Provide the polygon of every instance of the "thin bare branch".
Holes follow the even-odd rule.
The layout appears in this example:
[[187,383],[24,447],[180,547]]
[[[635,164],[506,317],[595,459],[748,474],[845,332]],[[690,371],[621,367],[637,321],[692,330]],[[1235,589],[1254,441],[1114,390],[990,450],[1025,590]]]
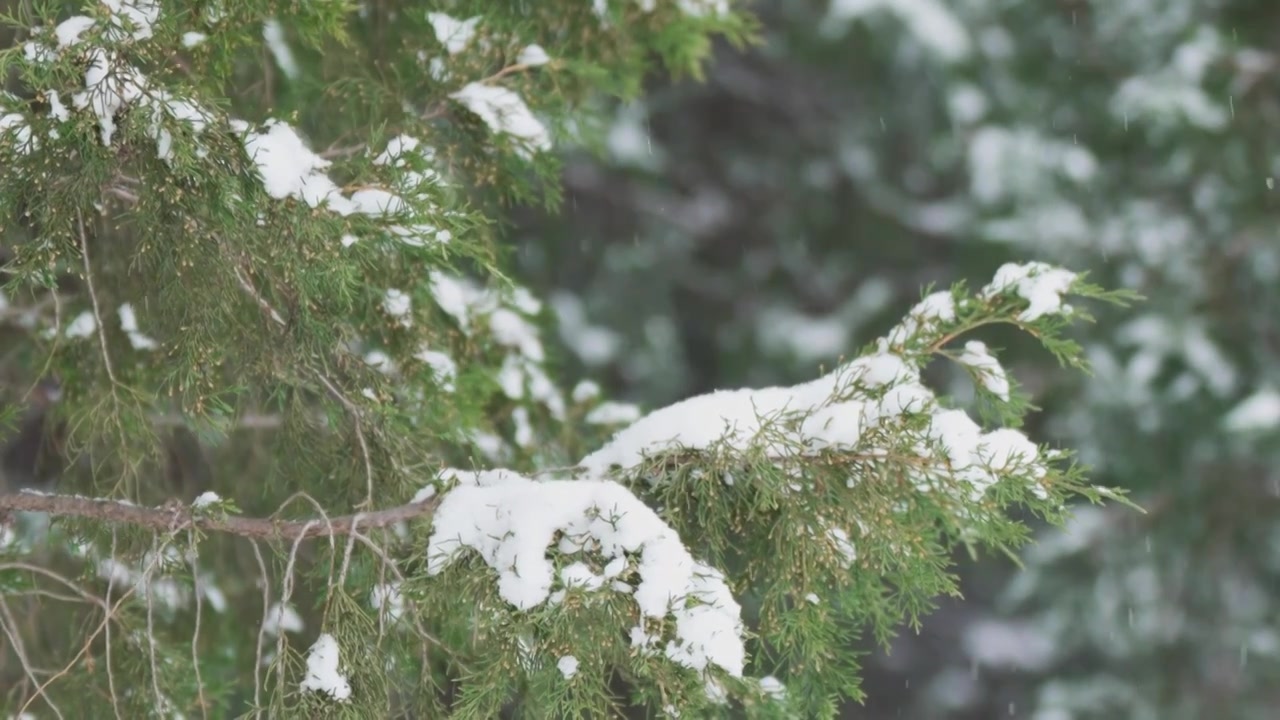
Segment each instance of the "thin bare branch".
[[262,590],[263,621],[259,626],[256,642],[254,673],[254,717],[261,717],[261,670],[263,659],[263,648],[265,636],[266,620],[270,607],[270,584],[267,569],[257,541],[250,541],[260,572],[260,579]]
[[239,267],[233,268],[235,276],[241,287],[268,315],[271,320],[282,327],[287,327],[287,323],[280,313],[266,300],[252,284]]
[[194,626],[191,639],[191,654],[198,695],[198,702],[201,712],[201,716],[207,720],[209,702],[206,697],[200,669],[199,654],[199,642],[202,620],[202,581],[198,563],[198,547],[194,531],[189,531],[189,543],[192,550],[189,559],[192,573],[195,609]]
[[[112,663],[112,647],[111,626],[109,622],[104,628],[105,636],[105,651],[106,671],[113,710],[116,720],[123,720],[119,706],[119,697],[116,690],[114,671]],[[108,585],[104,601],[104,611],[109,612],[111,597],[115,586],[116,572],[108,573]],[[118,533],[118,528],[112,526],[110,555],[113,559],[117,557]]]
[[77,209],[77,224],[84,268],[86,285],[90,297],[94,315],[97,325],[97,334],[99,339],[105,367],[109,378],[114,386],[119,386],[109,354],[105,333],[105,328],[91,268],[87,237],[84,226],[82,214]]
[[45,688],[40,684],[33,667],[30,664],[14,618],[2,594],[0,597],[0,630],[7,636],[23,670],[33,685],[37,690],[38,696],[42,697],[48,706],[60,720],[64,717],[59,708],[45,692]]
[[357,519],[364,530],[388,527],[401,522],[429,518],[439,504],[436,499],[350,515],[333,517],[327,522],[320,520],[299,521],[226,515],[197,514],[189,507],[171,504],[160,507],[148,507],[117,501],[76,496],[23,492],[18,494],[0,495],[0,511],[44,512],[56,517],[77,517],[171,532],[180,529],[193,528],[209,532],[218,532],[249,538],[295,540],[349,535],[356,526]]
[[370,507],[373,502],[373,475],[372,460],[364,430],[361,410],[336,387],[324,374],[317,371],[316,376],[334,398],[338,400],[347,410],[352,418],[356,435],[360,446],[365,471],[366,487],[366,499],[356,507],[363,508]]

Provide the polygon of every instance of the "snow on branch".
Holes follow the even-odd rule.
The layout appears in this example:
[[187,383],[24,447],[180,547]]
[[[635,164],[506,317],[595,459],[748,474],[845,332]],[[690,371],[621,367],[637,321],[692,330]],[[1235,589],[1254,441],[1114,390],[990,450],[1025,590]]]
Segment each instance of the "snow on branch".
[[[1049,473],[1048,461],[1022,432],[1006,428],[986,432],[964,411],[946,407],[921,380],[921,370],[946,343],[971,328],[996,322],[1029,323],[1053,316],[1069,316],[1073,309],[1061,299],[1076,283],[1076,274],[1039,263],[1000,267],[993,281],[972,298],[954,290],[929,294],[867,354],[841,366],[819,379],[794,386],[717,391],[681,401],[653,412],[617,433],[611,441],[582,460],[581,465],[592,478],[634,470],[655,455],[670,451],[735,450],[762,449],[773,458],[803,457],[829,450],[855,451],[864,456],[889,456],[889,449],[879,445],[886,433],[901,424],[894,438],[908,437],[914,454],[926,462],[912,467],[918,489],[931,488],[940,475],[969,486],[969,499],[975,500],[1004,476],[1031,480],[1030,491],[1043,498],[1047,491],[1037,483]],[[1002,401],[1010,401],[1009,381],[997,358],[979,341],[970,341],[956,361],[974,371],[981,387]],[[909,430],[903,420],[925,417],[919,431]]]
[[[886,337],[879,340],[868,353],[815,380],[794,386],[719,391],[681,401],[636,420],[578,463],[576,480],[535,480],[508,470],[473,472],[446,470],[418,496],[423,500],[445,489],[428,545],[429,574],[440,574],[468,550],[476,552],[496,575],[499,595],[518,610],[529,610],[563,596],[557,587],[632,593],[644,617],[676,616],[675,637],[666,643],[667,658],[700,671],[714,665],[740,677],[744,656],[740,611],[718,571],[694,559],[674,528],[623,484],[642,478],[654,485],[668,480],[669,465],[648,473],[645,461],[665,453],[761,451],[777,462],[811,460],[823,453],[835,452],[899,463],[921,493],[947,488],[963,508],[972,507],[996,483],[1007,478],[1027,483],[1029,493],[1044,500],[1056,456],[1044,453],[1021,432],[1007,427],[985,431],[965,411],[946,407],[921,380],[921,369],[965,330],[999,321],[1026,327],[1047,343],[1056,341],[1053,317],[1072,317],[1075,311],[1061,300],[1068,291],[1099,295],[1069,272],[1034,263],[1001,267],[994,282],[972,297],[957,289],[929,295]],[[974,370],[989,394],[1008,402],[1010,387],[1001,365],[985,346],[971,341],[958,361]],[[850,533],[836,523],[824,528],[848,566],[857,556]],[[594,553],[603,572],[573,558],[583,553]],[[653,644],[640,625],[632,631],[633,643]],[[634,562],[636,584],[617,581]],[[848,486],[858,483],[857,469],[851,466]]]
[[[593,550],[607,563],[599,576],[581,561],[562,567],[559,574],[562,585],[592,590],[607,587],[633,596],[643,616],[659,621],[671,614],[675,619],[675,637],[664,645],[667,658],[698,671],[712,664],[739,678],[745,665],[741,611],[719,571],[696,561],[673,529],[625,487],[610,481],[536,481],[505,470],[471,473],[449,469],[439,479],[458,481],[441,502],[428,547],[428,572],[435,576],[451,564],[465,547],[477,551],[498,575],[499,594],[517,608],[527,610],[550,600],[557,573],[546,553],[555,544],[563,557]],[[631,630],[632,645],[647,649],[661,639],[647,632],[642,622]],[[640,579],[634,586],[620,579],[633,569]]]

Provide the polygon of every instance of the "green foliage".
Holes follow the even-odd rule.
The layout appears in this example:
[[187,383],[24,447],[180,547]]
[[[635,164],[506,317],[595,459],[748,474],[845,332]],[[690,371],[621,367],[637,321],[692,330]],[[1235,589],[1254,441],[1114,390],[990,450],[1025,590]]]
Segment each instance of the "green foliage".
[[[540,335],[547,318],[540,301],[503,274],[503,206],[559,199],[552,139],[593,139],[602,95],[633,97],[654,68],[698,77],[716,36],[743,44],[756,26],[712,0],[452,4],[432,10],[400,4],[209,2],[181,11],[125,0],[109,4],[27,3],[8,18],[18,39],[0,58],[9,79],[0,125],[0,201],[6,301],[22,311],[4,370],[20,384],[56,377],[65,391],[51,418],[65,423],[67,456],[57,492],[159,507],[151,524],[99,515],[54,518],[45,535],[0,544],[0,625],[11,642],[0,658],[4,710],[126,717],[579,717],[624,712],[830,717],[841,697],[859,697],[857,655],[849,642],[867,631],[883,642],[902,622],[918,623],[936,596],[956,592],[948,551],[958,544],[1014,549],[1028,537],[1014,507],[1060,521],[1069,496],[1099,497],[1068,459],[1023,441],[1030,455],[962,467],[935,423],[950,402],[914,381],[847,379],[812,406],[759,419],[755,438],[651,453],[632,465],[592,471],[581,458],[602,439],[590,399],[565,400]],[[663,531],[609,555],[553,529],[531,561],[552,566],[554,593],[519,606],[500,553],[485,554],[486,537],[454,557],[438,527],[458,514],[478,527],[486,514],[465,515],[467,491],[502,493],[503,487],[449,483],[444,469],[500,466],[558,479],[521,484],[522,492],[598,491],[619,507],[585,506],[582,520],[600,534],[648,519]],[[938,355],[965,364],[950,343],[981,325],[1013,323],[1071,366],[1083,361],[1063,330],[1085,313],[1058,308],[1029,317],[1028,297],[996,285],[972,296],[959,286],[945,294],[952,317],[912,315],[862,359],[900,363],[916,376]],[[747,672],[689,645],[689,616],[735,613],[734,597],[745,605],[743,637],[714,639],[746,650]],[[648,563],[657,546],[697,570],[680,591],[728,580],[729,600],[688,591],[655,617],[640,589],[670,569]],[[828,406],[875,413],[856,440],[813,451],[811,420]],[[994,422],[1014,427],[1031,406],[1020,396],[982,399]],[[584,588],[564,579],[577,562],[595,574],[618,562],[607,588]],[[1126,297],[1075,280],[1052,291],[1115,301]],[[381,509],[414,506],[422,512],[401,522],[362,526]],[[203,530],[249,517],[274,526],[259,534]],[[431,522],[425,516],[422,492],[444,496]],[[922,400],[917,408],[894,406],[900,391]]]

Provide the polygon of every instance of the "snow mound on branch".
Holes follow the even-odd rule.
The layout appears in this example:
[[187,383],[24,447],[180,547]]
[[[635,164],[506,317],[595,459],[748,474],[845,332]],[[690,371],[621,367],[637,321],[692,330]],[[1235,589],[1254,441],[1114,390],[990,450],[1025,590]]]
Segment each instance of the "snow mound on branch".
[[535,481],[508,471],[469,472],[449,469],[440,476],[460,483],[446,494],[435,516],[428,546],[428,572],[436,576],[470,547],[499,575],[498,593],[516,608],[528,610],[549,600],[557,574],[546,552],[556,542],[561,553],[572,554],[590,550],[617,564],[610,566],[619,573],[633,555],[639,579],[630,590],[641,613],[643,623],[632,630],[633,642],[651,647],[659,639],[644,632],[643,619],[675,618],[675,633],[664,649],[668,659],[700,671],[712,664],[739,678],[746,662],[740,610],[720,572],[693,559],[675,532],[656,513],[622,486],[608,481]]
[[[1042,498],[1047,494],[1039,482],[1049,471],[1036,445],[1018,430],[1004,428],[986,432],[963,411],[943,408],[930,388],[921,383],[920,368],[932,353],[905,349],[909,344],[927,348],[942,342],[958,317],[955,299],[948,290],[925,296],[878,345],[878,349],[814,381],[793,386],[717,391],[684,400],[653,412],[615,434],[612,440],[580,461],[590,477],[606,477],[611,472],[632,470],[653,455],[670,451],[696,451],[720,448],[735,450],[762,449],[774,459],[829,449],[854,449],[866,456],[884,455],[889,449],[877,446],[868,431],[909,415],[925,415],[929,421],[918,431],[901,431],[914,441],[912,452],[925,462],[910,470],[917,487],[923,491],[936,488],[938,479],[968,484],[970,498],[977,499],[1002,477],[1015,476],[1029,480],[1031,492]],[[1074,273],[1039,262],[1003,265],[979,295],[986,301],[1013,294],[1029,303],[1017,319],[1030,323],[1049,315],[1070,313],[1062,298],[1078,277]],[[969,342],[957,361],[972,368],[986,389],[1007,400],[1010,385],[1004,370],[983,343]]]
[[980,341],[970,341],[966,343],[964,351],[957,359],[959,363],[972,369],[978,376],[980,384],[987,390],[1004,401],[1008,401],[1010,396],[1010,386],[1008,378],[1001,364],[989,351],[986,345]]
[[[669,450],[703,450],[722,443],[743,451],[761,442],[761,429],[783,417],[799,419],[798,428],[786,438],[762,438],[770,454],[785,455],[789,442],[802,442],[814,448],[856,446],[865,425],[913,406],[922,411],[932,399],[932,394],[919,383],[919,372],[900,356],[882,349],[879,353],[860,358],[819,379],[792,387],[724,390],[690,398],[651,413],[616,434],[608,444],[584,458],[580,465],[600,476],[614,467],[629,469],[639,465],[646,456]],[[894,387],[879,400],[841,400],[855,384],[867,388]]]
[[1024,322],[1032,322],[1047,315],[1067,313],[1071,307],[1063,303],[1063,296],[1077,279],[1076,273],[1039,262],[1032,262],[1027,264],[1008,263],[1000,267],[991,283],[984,288],[983,295],[988,298],[1013,290],[1031,305],[1017,317]]
[[552,148],[552,139],[546,127],[535,117],[522,98],[512,90],[500,86],[488,85],[473,81],[449,96],[462,104],[475,114],[495,133],[508,135],[519,142],[522,153],[527,156],[532,151],[546,151]]
[[[325,172],[332,163],[311,150],[306,143],[288,123],[271,118],[264,125],[263,131],[253,130],[243,121],[232,122],[233,127],[243,132],[245,149],[254,163],[268,195],[279,200],[290,198],[302,201],[312,208],[324,207],[342,216],[361,215],[380,218],[399,214],[412,209],[412,204],[401,195],[381,187],[366,187],[345,195],[340,188]],[[428,224],[421,223],[407,226],[391,225],[385,229],[404,244],[422,248],[427,242],[444,243],[451,241],[451,233]],[[417,147],[417,141],[404,135],[389,141],[387,150],[374,161],[378,164],[402,164],[403,155]],[[438,181],[438,176],[412,172],[404,174],[408,184]],[[353,235],[351,241],[343,240],[344,247],[357,242]]]
[[344,702],[351,697],[352,689],[347,679],[339,670],[339,647],[335,638],[327,632],[320,635],[310,649],[307,658],[307,673],[300,685],[301,690],[327,694],[336,701]]

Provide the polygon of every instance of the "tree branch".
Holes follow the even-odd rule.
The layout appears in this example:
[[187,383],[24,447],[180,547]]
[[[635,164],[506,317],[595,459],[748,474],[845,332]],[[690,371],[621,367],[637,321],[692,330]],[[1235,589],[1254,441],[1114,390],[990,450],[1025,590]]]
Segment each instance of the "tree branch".
[[146,507],[118,501],[63,495],[24,492],[16,494],[0,494],[0,515],[13,511],[42,512],[58,517],[80,517],[116,524],[127,524],[168,532],[183,528],[194,528],[211,532],[220,532],[248,538],[293,540],[348,535],[356,530],[357,520],[361,530],[387,527],[401,522],[430,517],[438,506],[438,498],[418,503],[411,503],[380,510],[330,518],[327,522],[234,516],[195,514],[189,506],[176,504],[159,507]]

